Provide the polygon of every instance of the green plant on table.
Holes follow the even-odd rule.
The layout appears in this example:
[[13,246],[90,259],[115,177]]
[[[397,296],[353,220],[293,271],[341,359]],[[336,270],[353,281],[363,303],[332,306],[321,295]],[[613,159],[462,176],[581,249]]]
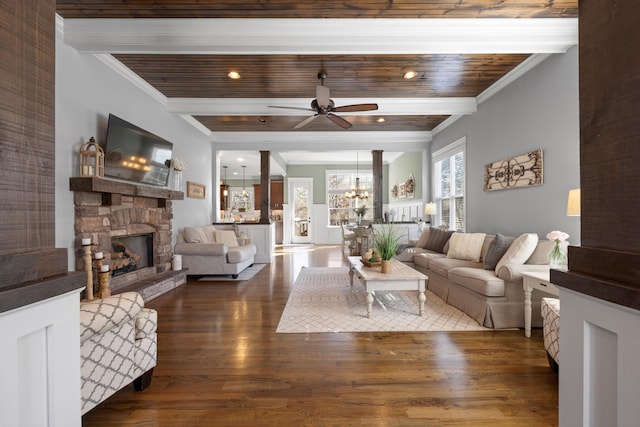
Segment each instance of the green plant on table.
[[382,260],[390,260],[395,254],[400,238],[394,227],[381,225],[376,231],[374,237],[374,246],[377,252],[380,256]]
[[363,205],[356,208],[354,208],[354,211],[357,216],[359,216],[364,217],[364,216],[368,210],[368,208],[367,206],[363,204]]

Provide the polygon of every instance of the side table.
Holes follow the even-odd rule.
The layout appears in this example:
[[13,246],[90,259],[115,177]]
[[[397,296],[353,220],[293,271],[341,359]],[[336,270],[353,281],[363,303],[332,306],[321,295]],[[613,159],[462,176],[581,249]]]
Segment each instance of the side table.
[[546,272],[523,272],[524,307],[525,325],[525,337],[531,337],[531,295],[533,290],[536,289],[555,296],[559,296],[559,290],[555,285],[550,282],[550,274],[547,270]]

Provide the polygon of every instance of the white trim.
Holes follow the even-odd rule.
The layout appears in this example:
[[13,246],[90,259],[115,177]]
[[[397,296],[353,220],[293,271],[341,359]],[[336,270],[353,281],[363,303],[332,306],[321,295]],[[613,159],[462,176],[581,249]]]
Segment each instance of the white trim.
[[82,53],[124,53],[229,54],[411,54],[562,53],[578,43],[578,18],[551,18],[521,19],[502,18],[470,19],[439,18],[425,19],[379,18],[357,19],[195,19],[191,18],[133,19],[100,19],[70,18],[65,20],[65,42]]
[[461,147],[463,152],[466,151],[466,135],[436,151],[432,153],[432,163],[437,162],[452,155],[460,151]]
[[[176,114],[244,116],[252,115],[287,116],[311,115],[315,112],[310,109],[310,103],[313,96],[306,98],[168,98],[167,103],[168,112]],[[370,103],[378,103],[378,109],[370,111],[349,113],[355,115],[383,116],[404,115],[430,115],[471,114],[477,111],[476,97],[410,98],[364,98],[335,98],[334,102],[336,106]],[[308,113],[298,110],[269,107],[278,106],[309,109]]]

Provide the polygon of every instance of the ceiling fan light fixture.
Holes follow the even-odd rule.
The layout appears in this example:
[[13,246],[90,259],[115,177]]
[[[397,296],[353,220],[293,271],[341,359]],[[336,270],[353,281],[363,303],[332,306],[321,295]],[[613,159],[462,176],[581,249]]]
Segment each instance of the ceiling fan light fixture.
[[239,72],[235,71],[232,70],[227,74],[229,78],[236,80],[241,78],[241,76]]
[[416,77],[417,77],[417,72],[412,70],[408,70],[410,71],[405,72],[403,76],[403,78],[409,80],[407,79],[412,79]]

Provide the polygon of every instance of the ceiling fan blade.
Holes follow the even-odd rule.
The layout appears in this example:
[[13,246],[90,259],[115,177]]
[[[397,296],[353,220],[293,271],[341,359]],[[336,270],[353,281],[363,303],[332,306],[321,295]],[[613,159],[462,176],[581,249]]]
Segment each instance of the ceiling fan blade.
[[371,104],[356,104],[344,106],[336,107],[331,110],[334,112],[353,112],[378,110],[378,104],[373,103]]
[[305,126],[319,116],[319,114],[315,114],[315,115],[310,116],[305,119],[299,123],[294,127],[294,129],[298,129],[303,127],[304,126]]
[[322,85],[318,85],[317,87],[316,85],[316,98],[318,105],[322,108],[327,108],[330,102],[330,89],[327,87]]
[[297,107],[278,106],[266,106],[269,108],[275,108],[286,109],[297,110],[310,111],[315,112],[315,110],[309,108]]
[[331,121],[345,129],[348,129],[352,127],[351,123],[341,117],[331,113],[327,114],[327,116]]

